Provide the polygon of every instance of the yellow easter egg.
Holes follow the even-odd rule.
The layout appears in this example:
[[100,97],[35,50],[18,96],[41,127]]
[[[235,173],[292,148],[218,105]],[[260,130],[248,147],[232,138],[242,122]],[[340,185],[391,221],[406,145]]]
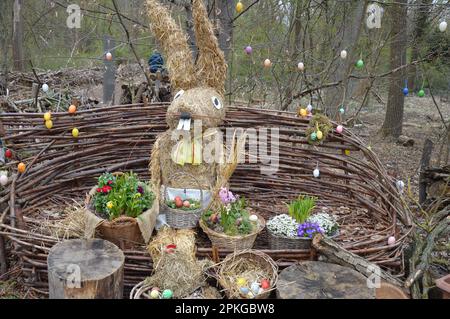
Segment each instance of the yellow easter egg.
[[243,6],[242,2],[239,1],[236,5],[236,10],[238,13],[242,12],[244,6]]
[[303,108],[301,108],[299,112],[302,117],[308,116],[307,115],[307,110]]
[[244,278],[241,277],[237,279],[237,284],[239,287],[243,287],[243,286],[247,285],[247,280]]
[[46,112],[44,115],[44,120],[47,121],[51,119],[51,113],[50,112]]
[[52,120],[46,120],[45,123],[45,125],[47,129],[51,129],[53,127],[53,123]]
[[76,137],[74,138],[78,137],[79,133],[79,130],[77,128],[73,128],[72,133],[73,137]]
[[316,134],[318,140],[321,140],[323,137],[323,135],[322,131],[318,130]]
[[345,151],[345,155],[348,155],[346,156],[350,155],[350,150],[346,149]]

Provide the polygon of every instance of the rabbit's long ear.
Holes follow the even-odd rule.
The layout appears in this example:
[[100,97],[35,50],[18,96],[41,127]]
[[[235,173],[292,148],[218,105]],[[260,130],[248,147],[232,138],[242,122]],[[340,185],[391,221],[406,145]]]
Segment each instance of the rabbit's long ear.
[[188,45],[187,37],[184,31],[179,27],[171,16],[169,10],[162,5],[156,0],[147,0],[147,9],[150,20],[152,31],[157,39],[163,51],[167,61],[167,67],[169,71],[172,85],[176,89],[189,89],[198,85],[196,79],[192,53]]
[[197,78],[201,84],[214,88],[223,95],[227,70],[227,66],[223,51],[219,48],[218,41],[214,33],[213,27],[208,17],[207,12],[202,0],[193,0],[193,16],[195,31],[197,45],[199,49],[199,54],[196,67],[197,71]]

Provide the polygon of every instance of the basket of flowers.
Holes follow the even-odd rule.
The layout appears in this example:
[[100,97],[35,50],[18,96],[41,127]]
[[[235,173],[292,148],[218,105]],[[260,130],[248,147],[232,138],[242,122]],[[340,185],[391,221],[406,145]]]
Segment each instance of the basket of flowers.
[[265,222],[263,218],[256,214],[252,214],[244,197],[239,198],[226,188],[221,188],[219,192],[220,202],[215,209],[208,209],[202,216],[199,223],[201,228],[207,235],[211,241],[213,246],[223,249],[236,250],[242,250],[252,248],[257,236],[265,228]]
[[174,173],[169,177],[168,184],[175,178],[185,178],[187,174],[198,188],[189,190],[185,189],[178,195],[172,197],[169,193],[169,187],[164,187],[164,196],[162,205],[162,209],[166,216],[166,223],[173,228],[182,229],[186,229],[195,228],[197,225],[201,215],[204,210],[206,205],[204,202],[205,198],[204,193],[205,192],[201,187],[199,182],[194,176],[184,173]]
[[278,278],[278,265],[267,254],[254,250],[243,250],[245,251],[236,252],[227,256],[219,265],[217,276],[218,282],[224,289],[226,296],[230,299],[265,299],[269,297],[271,292],[276,286]]
[[311,215],[316,206],[316,202],[317,198],[301,194],[298,198],[287,204],[288,210],[288,214],[280,214],[270,219],[267,223],[269,245],[271,249],[310,249],[313,235],[319,233],[332,238],[338,236],[338,225],[333,217],[326,213],[320,213]]
[[88,221],[93,220],[86,225],[95,225],[100,237],[121,246],[125,243],[144,243],[144,238],[141,230],[139,226],[139,218],[145,219],[144,214],[148,217],[152,215],[156,216],[158,203],[155,200],[155,195],[148,184],[139,180],[135,173],[104,173],[98,179],[98,184],[90,190],[86,198],[86,207],[88,215]]

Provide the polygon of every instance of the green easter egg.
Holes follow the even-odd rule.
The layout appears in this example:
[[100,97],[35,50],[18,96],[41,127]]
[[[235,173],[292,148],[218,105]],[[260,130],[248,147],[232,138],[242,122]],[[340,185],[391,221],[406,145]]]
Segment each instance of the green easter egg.
[[314,131],[313,134],[312,132],[310,136],[311,140],[315,141],[317,139],[317,135]]
[[340,113],[343,114],[345,113],[345,110],[342,106],[339,110]]
[[169,299],[173,297],[173,292],[169,289],[165,289],[162,294],[162,298],[165,299]]
[[418,91],[418,96],[420,97],[424,97],[425,95],[425,93],[423,89],[422,89]]
[[356,66],[359,70],[360,69],[363,68],[364,64],[363,60],[361,59],[357,61]]

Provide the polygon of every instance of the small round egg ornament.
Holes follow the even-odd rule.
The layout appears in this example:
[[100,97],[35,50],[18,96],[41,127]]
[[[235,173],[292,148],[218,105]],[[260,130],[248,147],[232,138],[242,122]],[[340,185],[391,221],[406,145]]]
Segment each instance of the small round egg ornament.
[[396,185],[397,189],[401,192],[403,192],[405,184],[404,183],[402,180],[398,180],[396,183]]
[[5,152],[6,159],[7,158],[12,158],[12,151],[9,149],[8,148]]
[[341,134],[343,131],[343,126],[342,125],[338,125],[336,128],[336,132],[339,134]]
[[303,62],[299,62],[297,66],[300,71],[304,71],[304,69],[305,67]]
[[241,13],[243,10],[244,6],[240,0],[236,5],[236,11],[237,13]]
[[318,168],[316,168],[315,170],[314,168],[313,175],[316,179],[317,178],[320,176],[320,172]]
[[422,89],[421,88],[418,92],[418,96],[420,97],[424,97],[425,95],[425,91]]
[[46,93],[47,91],[48,93],[49,88],[50,87],[46,84],[43,84],[42,87],[42,91]]
[[45,125],[47,129],[51,129],[53,127],[53,123],[52,120],[46,120],[45,123]]
[[344,151],[345,155],[349,156],[350,154],[350,150],[347,149]]
[[344,114],[345,112],[345,110],[342,106],[339,110],[340,115],[341,114]]
[[388,239],[388,245],[391,246],[395,245],[396,240],[394,236],[390,236]]
[[152,299],[159,299],[160,295],[158,290],[154,289],[152,289],[150,293],[151,300]]
[[17,168],[19,173],[24,173],[26,169],[26,165],[25,164],[21,162],[21,163],[18,164]]
[[70,114],[74,114],[76,112],[77,108],[76,106],[72,104],[72,105],[69,106],[68,111]]
[[241,287],[239,288],[240,292],[244,295],[247,295],[250,291],[248,287]]
[[446,21],[442,21],[441,23],[440,21],[439,28],[439,29],[441,32],[445,32],[447,28],[447,23]]
[[323,135],[322,131],[318,130],[316,134],[318,140],[321,140],[323,137]]
[[237,284],[237,286],[242,287],[247,285],[247,280],[245,278],[239,277],[241,278],[238,278],[236,282]]
[[299,112],[302,117],[306,117],[307,115],[307,110],[303,108],[301,108]]
[[250,290],[247,295],[248,300],[249,299],[253,299],[255,296]]
[[79,136],[79,130],[77,128],[73,128],[72,131],[72,136],[76,138]]
[[171,299],[173,297],[173,293],[172,290],[169,289],[165,289],[162,293],[162,298],[165,299]]
[[407,96],[409,92],[409,89],[406,87],[404,87],[402,91],[405,96]]
[[44,117],[43,115],[44,121],[47,121],[51,119],[51,113],[49,112],[44,113]]
[[250,287],[252,292],[254,292],[252,293],[256,295],[258,294],[260,289],[260,285],[256,282],[254,282],[250,285],[252,286]]
[[244,50],[247,55],[251,55],[253,50],[252,51],[252,47],[251,46],[247,46]]
[[8,183],[8,177],[5,175],[0,175],[0,183],[3,187],[4,186]]
[[343,59],[346,59],[347,57],[347,51],[346,50],[342,50],[340,53],[340,57]]
[[356,66],[358,69],[362,69],[364,67],[364,63],[362,59],[360,59],[356,62]]
[[268,68],[272,66],[272,63],[270,59],[265,59],[264,63],[264,67]]
[[108,61],[112,61],[113,57],[111,52],[107,52],[105,55],[106,60]]
[[265,279],[261,280],[261,288],[266,290],[267,289],[271,288],[270,287],[270,283],[269,280]]
[[313,108],[311,104],[308,104],[306,108],[307,112],[311,113]]
[[249,216],[249,220],[252,222],[257,222],[258,220],[258,216],[254,214],[253,214]]

